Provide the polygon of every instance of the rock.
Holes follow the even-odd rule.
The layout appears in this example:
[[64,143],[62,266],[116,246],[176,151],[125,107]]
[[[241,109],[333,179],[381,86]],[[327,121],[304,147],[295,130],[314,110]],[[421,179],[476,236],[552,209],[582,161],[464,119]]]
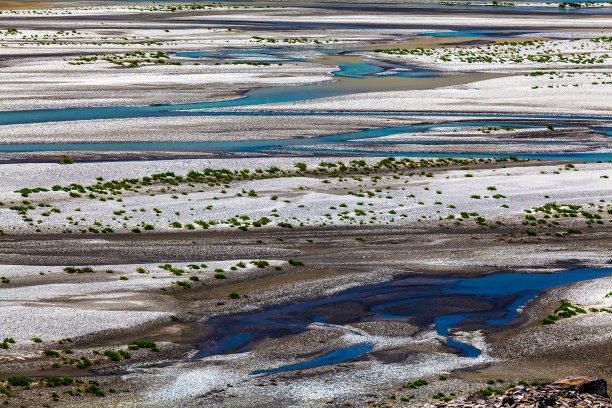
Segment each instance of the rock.
[[549,385],[531,387],[522,385],[506,390],[503,395],[484,399],[479,395],[475,394],[465,398],[461,398],[446,402],[439,402],[423,405],[422,408],[569,408],[612,408],[612,400],[607,395],[607,384],[605,380],[594,377],[570,377],[553,383]]
[[599,395],[606,397],[608,396],[607,391],[607,384],[605,380],[595,377],[588,377],[584,376],[582,377],[571,377],[554,382],[551,386],[552,387],[560,389],[572,390],[582,394],[582,393]]
[[505,392],[502,398],[502,405],[511,405],[522,401],[527,398],[528,393],[526,387],[522,385],[509,389]]

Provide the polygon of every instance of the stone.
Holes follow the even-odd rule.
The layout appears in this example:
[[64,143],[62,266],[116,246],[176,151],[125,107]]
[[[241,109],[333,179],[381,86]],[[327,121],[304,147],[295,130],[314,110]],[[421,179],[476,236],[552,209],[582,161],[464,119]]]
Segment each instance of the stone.
[[569,377],[565,379],[554,382],[551,386],[560,389],[572,390],[582,394],[593,394],[607,397],[607,384],[605,380],[595,377],[588,377],[585,376],[581,377]]

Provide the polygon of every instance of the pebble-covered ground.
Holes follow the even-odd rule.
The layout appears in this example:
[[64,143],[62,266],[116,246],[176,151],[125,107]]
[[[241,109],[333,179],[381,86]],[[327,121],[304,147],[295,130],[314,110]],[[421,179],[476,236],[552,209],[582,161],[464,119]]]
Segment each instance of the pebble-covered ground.
[[[453,153],[468,154],[574,153],[609,154],[610,16],[603,7],[548,4],[529,4],[537,13],[512,5],[487,5],[477,10],[468,5],[406,4],[301,7],[203,4],[52,4],[59,7],[8,11],[8,2],[0,6],[0,144],[35,144],[18,153],[7,147],[0,154],[0,402],[10,406],[166,407],[171,406],[268,407],[375,406],[412,407],[496,396],[519,385],[538,386],[572,374],[611,378],[612,279],[608,276],[548,289],[520,308],[517,318],[500,330],[472,323],[440,333],[432,319],[441,309],[464,315],[512,303],[511,298],[420,299],[422,309],[406,318],[374,318],[361,290],[409,279],[431,283],[508,272],[526,274],[609,267],[612,230],[612,168],[609,162],[523,160],[518,158],[404,158],[402,154]],[[224,351],[211,352],[224,328],[241,327],[257,313],[266,313],[282,327],[268,337],[249,339],[247,331]],[[38,143],[197,143],[184,148],[121,149],[35,152]],[[352,289],[350,300],[312,307],[312,322],[290,321],[290,330],[283,326],[283,307],[330,301]],[[366,345],[368,352],[313,367],[254,373],[308,361]],[[239,104],[244,96],[259,103],[210,109],[208,104],[171,108],[150,105],[229,101]],[[10,111],[57,108],[57,116],[35,124],[43,113]],[[467,357],[450,340],[480,350],[478,357]],[[220,142],[217,150],[199,142]],[[110,108],[82,112],[81,107]]]

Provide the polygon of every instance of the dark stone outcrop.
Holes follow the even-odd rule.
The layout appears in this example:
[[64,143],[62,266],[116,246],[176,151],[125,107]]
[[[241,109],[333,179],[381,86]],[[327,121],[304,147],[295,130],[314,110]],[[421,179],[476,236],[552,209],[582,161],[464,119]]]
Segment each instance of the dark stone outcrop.
[[595,394],[607,397],[607,384],[605,380],[595,377],[571,377],[557,381],[550,386],[561,389],[572,390],[581,393]]

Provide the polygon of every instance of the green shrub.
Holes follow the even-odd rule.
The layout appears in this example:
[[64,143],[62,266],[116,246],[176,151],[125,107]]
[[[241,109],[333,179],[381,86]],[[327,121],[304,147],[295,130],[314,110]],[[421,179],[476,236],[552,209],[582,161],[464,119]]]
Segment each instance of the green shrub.
[[185,289],[188,289],[192,288],[191,284],[187,281],[176,281],[176,284],[181,287]]
[[52,376],[50,377],[46,377],[42,379],[42,382],[46,382],[47,386],[50,387],[62,386],[71,385],[74,381],[72,377],[67,376],[59,377]]
[[118,361],[121,359],[121,355],[117,352],[113,350],[106,350],[105,352],[104,350],[104,355],[110,359],[112,361]]
[[104,397],[106,394],[100,387],[95,384],[90,384],[89,386],[85,388],[85,392],[88,393],[95,395],[95,396]]
[[151,350],[152,351],[159,351],[159,349],[156,343],[152,341],[144,341],[140,340],[142,341],[135,341],[128,344],[128,349],[133,350],[137,350],[141,348],[147,348]]
[[81,369],[86,368],[92,365],[92,362],[88,358],[82,357],[80,361],[76,364],[76,367]]
[[406,383],[402,388],[414,389],[421,386],[428,385],[429,383],[427,380],[423,379],[418,379],[414,381]]
[[36,381],[32,378],[28,376],[22,376],[24,375],[20,376],[12,376],[5,379],[6,383],[11,386],[21,386],[25,387],[31,385],[29,384]]

